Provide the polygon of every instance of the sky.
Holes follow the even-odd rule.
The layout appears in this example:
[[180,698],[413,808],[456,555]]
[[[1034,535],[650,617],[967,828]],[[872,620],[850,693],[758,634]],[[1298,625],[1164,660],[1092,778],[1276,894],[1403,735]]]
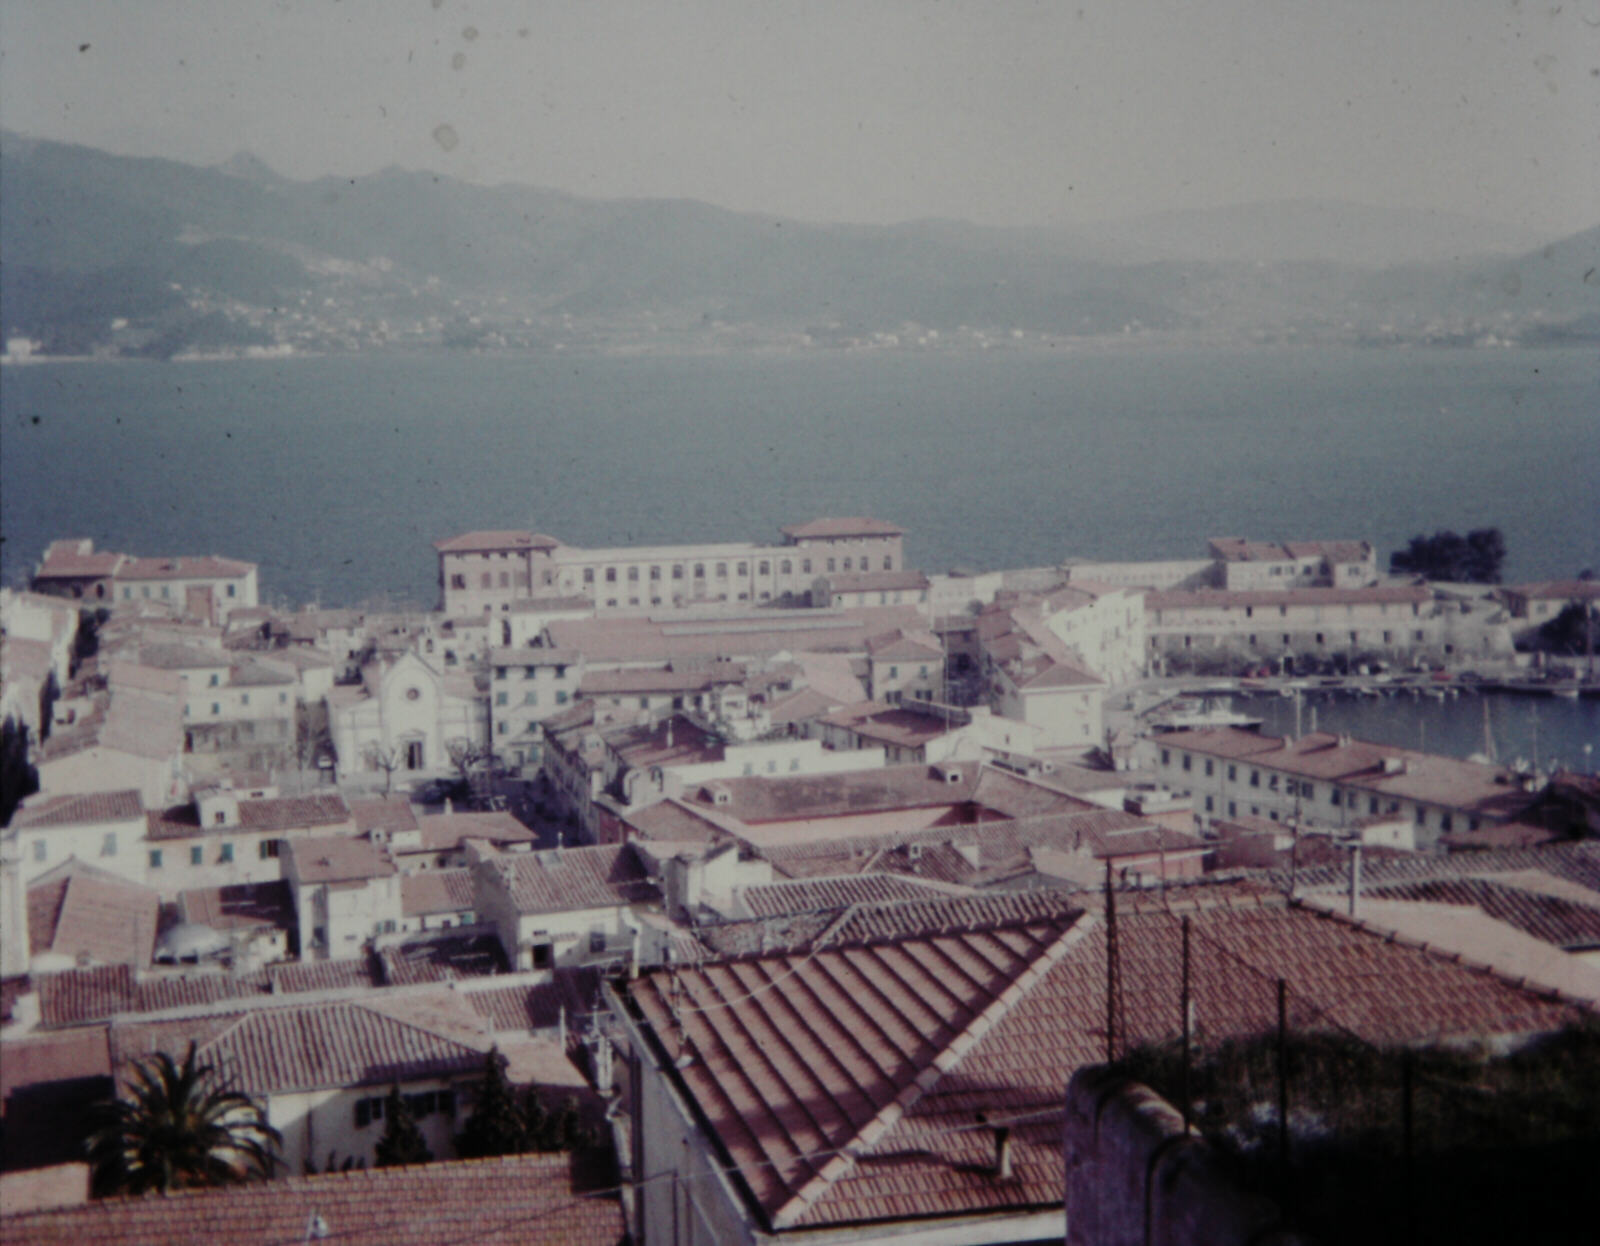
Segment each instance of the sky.
[[1556,237],[1600,223],[1600,0],[1174,0],[923,2],[919,0],[579,0],[571,3],[495,0],[0,0],[0,126],[31,136],[83,143],[120,153],[212,164],[245,149],[292,178],[360,175],[394,164],[487,184],[517,182],[598,197],[674,197],[812,221],[888,222],[933,217],[1000,225],[1066,225],[1242,202],[1318,198],[1472,215]]

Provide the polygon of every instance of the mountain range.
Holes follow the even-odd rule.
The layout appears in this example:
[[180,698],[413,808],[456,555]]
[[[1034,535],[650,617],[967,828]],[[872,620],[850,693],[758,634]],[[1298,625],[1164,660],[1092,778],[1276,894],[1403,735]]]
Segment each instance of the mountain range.
[[131,156],[0,133],[0,334],[14,349],[54,355],[419,348],[704,350],[761,347],[996,348],[1097,336],[1172,335],[1245,340],[1415,341],[1460,344],[1594,340],[1600,333],[1600,227],[1557,241],[1465,217],[1321,201],[1256,204],[1071,228],[992,228],[936,219],[883,226],[818,224],[727,210],[686,200],[596,200],[525,186],[481,186],[395,167],[359,177],[290,181],[246,152],[212,168]]

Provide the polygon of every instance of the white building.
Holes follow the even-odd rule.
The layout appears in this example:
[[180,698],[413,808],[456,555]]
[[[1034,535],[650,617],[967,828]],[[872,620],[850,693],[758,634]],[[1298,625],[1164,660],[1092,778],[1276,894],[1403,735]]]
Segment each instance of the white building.
[[391,663],[370,663],[363,668],[361,685],[336,687],[329,698],[330,725],[341,778],[381,772],[381,761],[390,760],[395,771],[414,774],[443,772],[450,766],[449,749],[455,741],[481,747],[487,742],[487,705],[468,674],[443,674],[416,653],[405,653]]

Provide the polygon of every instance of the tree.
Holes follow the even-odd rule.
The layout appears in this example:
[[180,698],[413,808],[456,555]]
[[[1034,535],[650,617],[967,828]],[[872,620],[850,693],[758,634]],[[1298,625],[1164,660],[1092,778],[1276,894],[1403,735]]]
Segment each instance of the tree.
[[255,1178],[271,1178],[282,1136],[267,1121],[261,1107],[247,1095],[222,1087],[214,1065],[198,1063],[196,1045],[192,1040],[181,1065],[163,1051],[133,1065],[129,1099],[116,1099],[100,1106],[106,1123],[89,1137],[88,1145],[98,1193],[165,1191],[236,1183]]
[[1574,601],[1567,604],[1557,616],[1547,621],[1538,630],[1536,647],[1548,653],[1571,656],[1587,654],[1600,636],[1600,619],[1594,606]]
[[329,731],[327,707],[324,702],[309,702],[301,701],[296,703],[295,716],[295,756],[303,787],[304,772],[307,766],[316,763],[319,757],[333,754],[332,738]]
[[405,1098],[396,1083],[386,1098],[384,1131],[375,1148],[375,1166],[379,1168],[430,1162],[434,1157],[424,1139]]
[[1411,538],[1406,549],[1395,551],[1390,557],[1390,572],[1400,574],[1415,574],[1430,580],[1463,583],[1499,583],[1506,550],[1503,534],[1496,527],[1469,531],[1464,537],[1452,531],[1440,530],[1431,537],[1418,535]]
[[0,826],[7,825],[18,804],[28,796],[40,790],[37,769],[29,761],[29,733],[26,725],[18,723],[14,717],[7,715],[0,725]]
[[384,777],[383,795],[386,799],[390,795],[393,774],[400,766],[400,754],[394,746],[372,745],[366,749],[365,756],[370,768],[383,771]]
[[515,1100],[505,1072],[507,1061],[495,1045],[486,1055],[483,1076],[476,1089],[473,1109],[456,1141],[457,1154],[463,1158],[476,1158],[519,1153],[528,1149],[529,1142],[525,1119]]

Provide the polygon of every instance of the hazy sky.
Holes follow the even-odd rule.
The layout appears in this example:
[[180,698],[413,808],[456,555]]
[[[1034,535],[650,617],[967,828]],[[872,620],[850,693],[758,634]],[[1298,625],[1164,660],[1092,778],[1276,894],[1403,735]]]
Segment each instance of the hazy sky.
[[1062,223],[1265,199],[1324,197],[1463,213],[1530,227],[1552,236],[1600,223],[1600,0],[1260,0],[923,3],[910,0],[513,3],[499,0],[0,0],[0,124],[17,131],[130,153],[210,163],[248,149],[289,177],[365,173],[390,164],[443,171],[472,182],[522,182],[599,196],[675,196],[813,220],[889,221],[936,215],[997,224]]

